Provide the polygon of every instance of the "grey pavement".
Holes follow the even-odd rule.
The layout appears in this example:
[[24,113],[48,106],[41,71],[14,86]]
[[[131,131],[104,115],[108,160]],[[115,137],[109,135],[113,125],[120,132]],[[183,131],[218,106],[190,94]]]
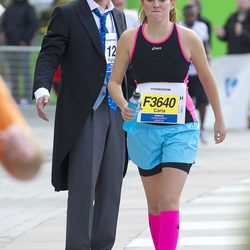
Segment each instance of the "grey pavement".
[[[182,197],[181,206],[181,235],[178,250],[239,250],[244,245],[247,234],[248,222],[247,216],[250,205],[250,130],[241,130],[237,131],[229,131],[226,141],[220,145],[214,145],[212,132],[208,131],[209,145],[201,145],[196,163],[187,181]],[[37,118],[34,107],[29,106],[22,109],[39,141],[45,150],[46,159],[42,169],[37,177],[32,181],[25,183],[18,182],[10,177],[1,168],[0,177],[0,249],[9,250],[64,250],[65,227],[67,192],[54,192],[50,182],[51,158],[53,131],[53,125],[54,107],[50,105],[47,109],[50,119],[49,123],[43,122]],[[115,250],[148,250],[153,249],[149,234],[147,216],[146,201],[138,173],[136,167],[130,162],[127,176],[124,181],[122,197]]]

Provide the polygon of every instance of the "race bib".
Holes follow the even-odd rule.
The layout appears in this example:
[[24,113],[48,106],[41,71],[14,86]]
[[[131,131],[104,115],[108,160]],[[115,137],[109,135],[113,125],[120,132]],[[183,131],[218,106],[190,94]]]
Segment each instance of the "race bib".
[[175,124],[185,124],[186,104],[186,93],[187,89],[186,84],[182,83],[143,83],[138,86],[141,91],[141,111],[139,112],[137,121],[144,123],[152,123]]
[[117,47],[117,34],[115,33],[108,33],[106,34],[105,45],[105,55],[107,64],[106,71],[106,84],[108,83],[111,75],[112,69],[114,63]]
[[117,48],[117,33],[108,33],[106,34],[105,45],[105,55],[107,64],[113,64],[114,62],[115,57]]

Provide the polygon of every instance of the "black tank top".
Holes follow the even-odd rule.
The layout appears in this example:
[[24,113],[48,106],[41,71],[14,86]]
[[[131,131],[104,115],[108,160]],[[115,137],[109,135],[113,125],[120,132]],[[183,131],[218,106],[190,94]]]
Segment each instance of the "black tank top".
[[[152,41],[144,35],[144,25],[140,26],[134,42],[134,47],[131,56],[131,61],[134,74],[137,84],[149,82],[187,82],[190,62],[185,56],[183,50],[179,41],[179,37],[176,24],[172,24],[171,30],[169,34],[163,41],[157,42]],[[194,108],[192,103],[192,107],[186,108],[186,122],[193,122],[195,119],[190,112],[194,112]],[[190,97],[188,94],[188,101],[186,102],[190,102]]]

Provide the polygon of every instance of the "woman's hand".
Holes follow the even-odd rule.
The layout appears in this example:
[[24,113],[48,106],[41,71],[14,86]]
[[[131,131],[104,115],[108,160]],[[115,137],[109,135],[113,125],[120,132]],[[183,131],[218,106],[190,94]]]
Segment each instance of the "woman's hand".
[[224,123],[224,121],[216,121],[214,125],[214,139],[216,144],[222,143],[224,140],[226,136],[227,130],[226,132],[226,127]]
[[134,109],[129,108],[128,105],[129,104],[125,104],[121,109],[121,113],[124,120],[129,122],[130,121],[134,119],[135,118],[135,114],[133,110]]

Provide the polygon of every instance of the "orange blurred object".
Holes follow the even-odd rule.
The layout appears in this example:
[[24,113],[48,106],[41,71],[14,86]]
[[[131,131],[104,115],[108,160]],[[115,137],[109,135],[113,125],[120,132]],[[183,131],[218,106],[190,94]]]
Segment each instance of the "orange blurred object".
[[19,179],[29,179],[35,176],[39,169],[42,163],[42,153],[40,148],[35,141],[30,129],[27,123],[23,117],[18,107],[13,99],[9,90],[5,84],[2,78],[0,76],[0,98],[1,102],[0,109],[0,160],[3,165],[10,174],[15,177]]

